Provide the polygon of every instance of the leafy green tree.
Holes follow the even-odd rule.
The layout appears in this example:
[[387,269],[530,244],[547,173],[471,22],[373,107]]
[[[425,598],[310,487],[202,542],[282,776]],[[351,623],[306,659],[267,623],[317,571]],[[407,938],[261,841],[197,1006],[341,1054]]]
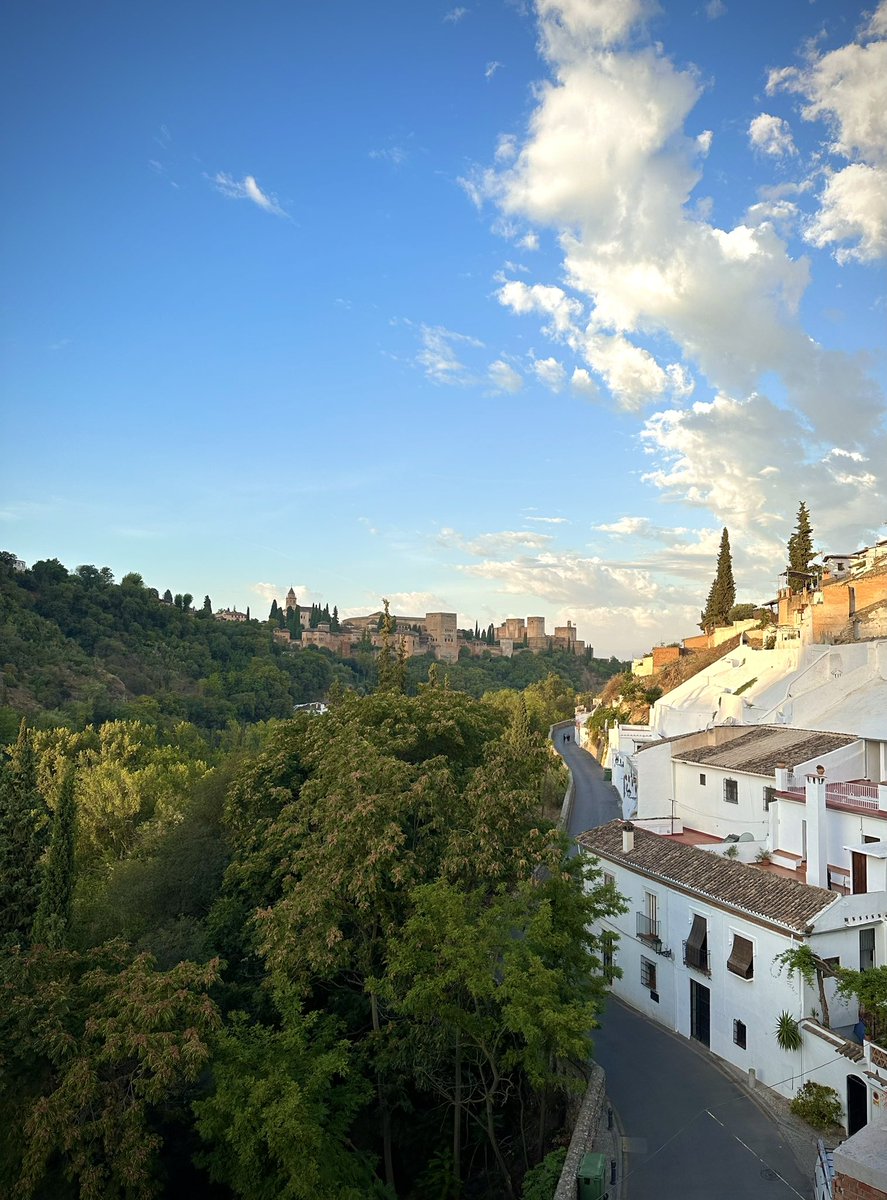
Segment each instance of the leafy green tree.
[[799,592],[809,585],[813,571],[813,559],[814,555],[812,529],[809,514],[805,502],[801,501],[797,513],[795,529],[788,542],[788,582],[792,592]]
[[202,611],[207,615],[212,615],[212,603],[209,595],[205,595],[202,607]]
[[38,783],[37,762],[32,735],[23,719],[8,762],[0,767],[0,944],[27,944],[40,899],[41,879],[40,860],[49,839],[49,813]]
[[736,591],[732,567],[732,558],[728,530],[723,528],[717,561],[716,572],[700,622],[700,627],[707,630],[714,626],[727,624],[730,611],[734,607]]
[[5,1050],[0,1082],[0,1194],[26,1197],[76,1195],[83,1200],[148,1200],[158,1194],[159,1113],[184,1108],[185,1088],[202,1074],[210,1055],[208,1036],[219,1026],[219,1014],[208,992],[219,976],[215,961],[203,966],[183,962],[168,972],[157,972],[149,955],[133,958],[122,943],[112,943],[84,954],[35,947],[27,953],[16,951],[0,958],[0,1042]]
[[165,604],[170,605],[174,604],[174,599],[170,589],[167,588],[163,594],[163,600]]
[[210,1097],[194,1104],[198,1131],[209,1147],[198,1156],[214,1181],[228,1185],[236,1196],[251,1200],[355,1200],[377,1194],[373,1164],[348,1141],[351,1123],[368,1098],[368,1088],[354,1064],[354,1050],[346,1039],[337,1036],[334,1023],[316,1014],[305,1015],[292,995],[277,998],[281,1012],[275,1027],[249,1022],[244,1013],[234,1013],[228,1026],[218,1032],[213,1059],[213,1091]]
[[74,853],[76,812],[74,771],[68,766],[62,778],[57,799],[47,860],[42,880],[40,900],[33,927],[32,938],[34,943],[44,944],[51,949],[60,949],[64,944],[70,920],[75,878]]
[[394,663],[392,659],[392,647],[391,643],[393,624],[389,609],[389,602],[387,598],[383,598],[383,610],[380,627],[381,643],[377,660],[378,682],[379,691],[398,690]]

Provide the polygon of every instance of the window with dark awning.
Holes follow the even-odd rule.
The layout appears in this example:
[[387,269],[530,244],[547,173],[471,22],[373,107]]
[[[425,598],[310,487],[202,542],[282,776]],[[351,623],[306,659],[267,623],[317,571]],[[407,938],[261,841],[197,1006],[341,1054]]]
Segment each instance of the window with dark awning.
[[752,941],[734,933],[732,949],[727,965],[728,969],[733,973],[745,979],[752,979],[754,971],[754,950]]
[[695,914],[693,918],[693,924],[687,942],[688,951],[700,952],[706,950],[707,936],[707,923],[705,918],[699,914]]

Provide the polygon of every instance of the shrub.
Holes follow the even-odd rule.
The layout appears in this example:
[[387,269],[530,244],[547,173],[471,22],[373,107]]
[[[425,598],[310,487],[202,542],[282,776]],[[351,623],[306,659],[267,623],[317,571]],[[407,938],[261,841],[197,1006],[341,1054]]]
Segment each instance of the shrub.
[[809,1080],[800,1089],[790,1103],[790,1109],[816,1129],[826,1129],[842,1123],[842,1107],[839,1095],[835,1089]]
[[795,1051],[801,1048],[802,1042],[802,1037],[798,1023],[787,1011],[783,1010],[777,1019],[775,1035],[778,1043],[781,1048],[788,1051]]
[[567,1152],[564,1147],[551,1152],[525,1175],[521,1194],[522,1200],[552,1200],[560,1178]]

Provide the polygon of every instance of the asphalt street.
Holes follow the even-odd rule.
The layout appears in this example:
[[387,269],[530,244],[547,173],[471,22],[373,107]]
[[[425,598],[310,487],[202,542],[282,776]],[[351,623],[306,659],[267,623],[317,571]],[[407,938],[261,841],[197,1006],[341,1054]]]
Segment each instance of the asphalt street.
[[[611,997],[594,1037],[595,1057],[606,1071],[608,1096],[623,1137],[620,1200],[751,1200],[810,1200],[813,1182],[799,1166],[774,1117],[755,1102],[749,1092],[726,1075],[706,1050],[653,1022]],[[622,815],[617,792],[603,777],[603,771],[596,759],[554,730],[554,743],[572,771],[575,788],[569,831],[572,836]]]

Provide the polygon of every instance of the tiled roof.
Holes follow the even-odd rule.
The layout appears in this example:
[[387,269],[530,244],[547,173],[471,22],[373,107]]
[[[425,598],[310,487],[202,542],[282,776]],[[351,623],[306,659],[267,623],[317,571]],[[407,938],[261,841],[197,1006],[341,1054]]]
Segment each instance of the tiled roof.
[[782,726],[758,726],[750,726],[748,731],[720,745],[698,747],[681,753],[678,749],[672,754],[675,760],[707,765],[771,777],[777,765],[783,764],[790,767],[830,752],[858,740],[855,735],[805,730]]
[[736,909],[754,917],[777,923],[798,932],[804,932],[817,915],[840,898],[838,893],[800,883],[673,840],[635,826],[633,851],[623,852],[622,820],[615,820],[580,835],[579,844],[591,853],[640,871],[649,876],[678,885],[700,896]]

